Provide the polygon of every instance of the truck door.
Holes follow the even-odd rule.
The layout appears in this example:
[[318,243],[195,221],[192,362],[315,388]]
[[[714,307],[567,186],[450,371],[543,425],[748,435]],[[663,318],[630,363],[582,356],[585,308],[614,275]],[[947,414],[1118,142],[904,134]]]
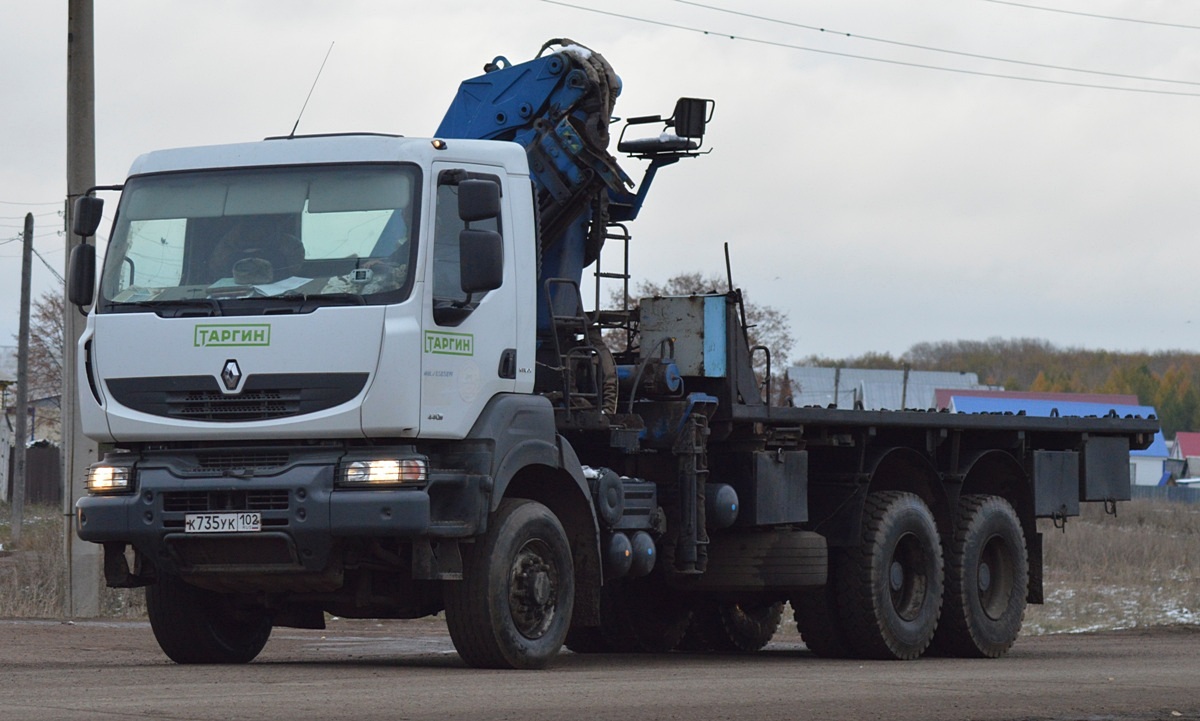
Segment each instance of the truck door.
[[[457,438],[465,436],[489,399],[497,393],[515,391],[517,334],[516,309],[517,292],[510,216],[511,200],[496,169],[435,162],[433,179],[436,184],[428,217],[432,220],[429,252],[425,253],[424,313],[421,391],[421,436]],[[498,231],[503,239],[503,283],[499,288],[481,293],[465,293],[460,283],[460,232],[466,228]],[[490,180],[501,187],[501,214],[496,218],[465,223],[458,214],[458,183],[465,179]]]

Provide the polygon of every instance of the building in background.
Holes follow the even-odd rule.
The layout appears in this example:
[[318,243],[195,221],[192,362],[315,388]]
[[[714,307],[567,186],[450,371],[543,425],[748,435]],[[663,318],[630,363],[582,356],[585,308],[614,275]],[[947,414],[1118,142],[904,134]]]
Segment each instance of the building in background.
[[1191,479],[1200,476],[1200,432],[1192,432],[1178,431],[1170,448],[1170,458],[1176,462],[1173,467],[1175,472],[1176,479]]
[[935,408],[937,389],[993,390],[997,387],[980,384],[976,373],[966,372],[952,372],[862,369],[801,366],[793,366],[787,370],[787,379],[791,390],[793,405],[800,407],[808,406],[833,407],[842,409],[891,410],[911,409],[926,410]]
[[[61,442],[61,397],[57,392],[42,396],[32,395],[28,398],[29,412],[27,426],[30,443],[44,441],[57,445]],[[3,414],[7,418],[9,439],[10,444],[16,423],[14,406],[16,398],[15,382],[18,367],[17,346],[0,346],[0,388],[4,389],[0,398]],[[31,382],[31,389],[36,389],[36,384]]]
[[1063,392],[1010,391],[1001,389],[980,390],[976,389],[957,389],[948,387],[936,390],[936,409],[945,410],[950,408],[952,397],[1002,398],[1006,399],[1093,403],[1101,405],[1111,405],[1137,406],[1141,403],[1135,394],[1073,393]]
[[0,502],[8,502],[9,470],[13,435],[13,419],[10,413],[10,407],[15,401],[15,394],[8,389],[15,381],[17,374],[17,346],[0,346]]

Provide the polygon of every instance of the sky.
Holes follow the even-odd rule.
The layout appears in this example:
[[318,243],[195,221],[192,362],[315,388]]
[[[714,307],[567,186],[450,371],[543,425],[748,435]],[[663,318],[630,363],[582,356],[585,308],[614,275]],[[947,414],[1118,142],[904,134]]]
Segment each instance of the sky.
[[[1021,4],[991,0],[826,0],[593,0],[574,7],[542,0],[487,1],[319,0],[102,0],[95,7],[96,183],[120,183],[136,155],[157,148],[249,141],[290,132],[331,43],[332,50],[299,124],[299,133],[370,131],[428,137],[437,127],[459,84],[499,54],[515,62],[533,58],[547,39],[568,37],[604,55],[624,81],[617,116],[668,115],[678,96],[713,98],[717,106],[704,145],[713,152],[662,170],[632,231],[633,280],[663,281],[681,271],[724,275],[727,242],[734,280],[752,302],[772,306],[791,318],[794,360],[813,354],[835,359],[870,352],[902,353],[917,342],[1039,337],[1060,346],[1126,351],[1200,350],[1200,310],[1190,304],[1200,253],[1194,218],[1200,210],[1200,4],[1144,0],[1032,0]],[[35,214],[34,296],[59,288],[48,265],[64,272],[66,2],[1,2],[0,121],[0,346],[17,344],[21,233],[25,212]],[[622,160],[628,173],[640,180],[639,162]]]

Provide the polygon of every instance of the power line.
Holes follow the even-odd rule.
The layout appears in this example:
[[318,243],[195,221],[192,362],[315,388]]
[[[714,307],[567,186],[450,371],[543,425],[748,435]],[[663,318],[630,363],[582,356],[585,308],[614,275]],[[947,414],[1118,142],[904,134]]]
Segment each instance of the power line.
[[[36,233],[32,236],[34,241],[50,238],[62,238],[62,231],[50,231],[48,232]],[[16,242],[21,242],[23,239],[23,234],[18,234],[12,237],[0,240],[0,246]]]
[[1200,26],[1185,24],[1129,18],[1047,7],[1004,0],[983,0],[988,2],[1042,11],[1051,12],[1109,20],[1185,29],[1200,30]]
[[[36,213],[31,214],[36,218],[42,217],[57,216],[61,217],[63,211],[46,211],[48,212]],[[22,220],[25,216],[24,214],[16,216],[4,216],[0,215],[0,220]]]
[[55,205],[62,206],[63,201],[32,203],[13,201],[0,200],[0,205],[9,205],[32,206],[46,206]]
[[24,224],[22,223],[18,224],[10,223],[0,223],[0,228],[23,228]]
[[1125,87],[1021,76],[903,61],[814,48],[788,43],[707,30],[674,23],[576,5],[558,0],[541,0],[542,2],[607,16],[712,36],[769,46],[894,65],[976,76],[997,78],[1052,85],[1148,94],[1193,97],[1200,97],[1200,93],[1144,88]]
[[1179,80],[1093,70],[1013,59],[934,47],[930,46],[856,34],[774,18],[734,10],[687,0],[675,0],[680,3],[715,11],[827,34],[902,47],[952,55],[1039,68],[1135,80],[1200,86],[1200,81]]
[[51,273],[60,284],[65,284],[65,281],[62,275],[48,262],[44,258],[39,251],[31,246],[32,251]]

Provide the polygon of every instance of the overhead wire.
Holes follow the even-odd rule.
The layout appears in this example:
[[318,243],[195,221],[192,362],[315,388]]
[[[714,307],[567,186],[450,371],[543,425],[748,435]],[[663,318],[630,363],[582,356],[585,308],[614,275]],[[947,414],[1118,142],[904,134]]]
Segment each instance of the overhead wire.
[[1200,30],[1200,26],[1185,24],[1106,15],[1081,11],[1077,11],[1016,2],[1009,0],[982,0],[986,2],[1042,11],[1073,15],[1108,20],[1194,30]]
[[32,251],[51,273],[60,284],[65,284],[65,279],[41,254],[36,248],[31,248]]
[[540,0],[545,3],[611,17],[717,37],[768,46],[893,65],[968,75],[1012,80],[1042,84],[1145,94],[1191,97],[1200,97],[1200,93],[1150,88],[1128,87],[1024,76],[928,64],[835,51],[723,32],[713,31],[681,24],[583,6],[557,0]]
[[942,48],[857,34],[794,22],[697,2],[693,0],[674,0],[679,3],[719,12],[826,34],[913,49],[1031,67],[1135,80],[1200,86],[1200,81],[1180,80],[1094,70],[1014,59]]
[[39,206],[62,205],[62,201],[48,202],[34,203],[0,200],[0,205],[9,205],[32,206]]
[[[61,218],[62,211],[49,211],[45,212],[32,214],[34,218],[54,216],[60,216]],[[6,216],[0,215],[0,220],[24,220],[25,214],[12,216]]]

